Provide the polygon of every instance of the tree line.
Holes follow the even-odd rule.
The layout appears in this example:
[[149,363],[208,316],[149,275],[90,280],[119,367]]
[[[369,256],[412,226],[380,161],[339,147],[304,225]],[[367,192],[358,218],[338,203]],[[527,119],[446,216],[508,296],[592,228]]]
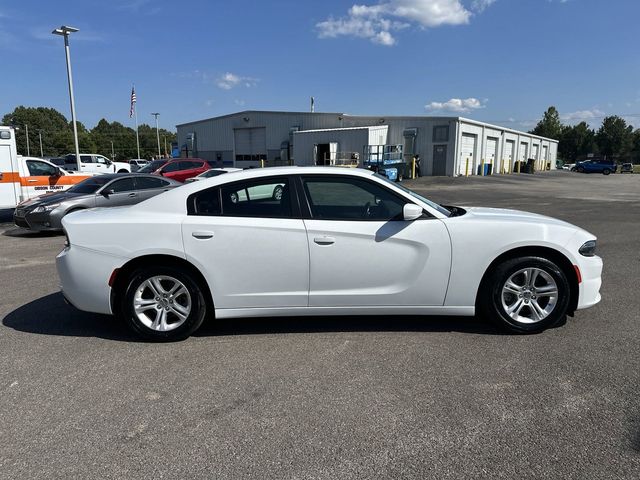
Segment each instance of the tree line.
[[[27,129],[31,156],[40,156],[40,140],[42,144],[42,154],[46,157],[54,157],[75,152],[72,123],[62,114],[53,108],[19,106],[2,117],[2,124],[16,127],[16,141],[18,154],[27,155]],[[96,153],[115,160],[125,160],[138,157],[135,130],[118,122],[109,122],[102,118],[92,129],[87,129],[81,122],[77,122],[78,138],[81,153]],[[138,129],[140,145],[140,156],[147,159],[158,155],[156,128],[146,124],[140,124]],[[168,153],[171,154],[171,142],[176,141],[176,133],[163,129],[159,129],[161,153],[165,155],[165,140]]]
[[583,159],[589,154],[601,155],[622,162],[640,163],[640,129],[634,130],[633,125],[628,125],[625,119],[615,115],[605,117],[597,130],[593,129],[584,121],[574,125],[565,125],[561,122],[559,113],[555,107],[551,105],[536,126],[530,133],[558,140],[558,158],[571,163]]

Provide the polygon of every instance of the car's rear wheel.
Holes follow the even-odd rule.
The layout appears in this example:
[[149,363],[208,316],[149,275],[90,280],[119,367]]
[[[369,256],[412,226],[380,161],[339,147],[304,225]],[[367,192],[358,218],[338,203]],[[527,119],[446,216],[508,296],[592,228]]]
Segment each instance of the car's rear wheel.
[[123,317],[135,333],[146,339],[158,341],[172,341],[185,339],[201,326],[206,314],[206,303],[201,289],[197,282],[188,273],[173,267],[143,267],[132,274],[127,284],[126,291],[122,298],[121,310]]
[[582,167],[578,167],[577,170],[580,173],[584,173],[584,168]]
[[552,261],[541,257],[529,256],[507,260],[498,265],[489,275],[483,284],[480,294],[479,305],[481,313],[488,319],[492,320],[508,331],[519,333],[537,333],[555,325],[566,317],[570,298],[570,287],[567,277],[561,268]]
[[604,169],[602,173],[605,175],[609,175],[611,172],[611,170],[609,169]]

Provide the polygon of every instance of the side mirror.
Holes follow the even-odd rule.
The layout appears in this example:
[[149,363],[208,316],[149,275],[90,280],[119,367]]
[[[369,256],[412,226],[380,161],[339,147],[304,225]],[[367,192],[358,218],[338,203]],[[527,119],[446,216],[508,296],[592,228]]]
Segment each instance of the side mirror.
[[102,193],[103,196],[108,197],[110,195],[115,194],[115,190],[114,189],[110,189],[108,190],[103,190]]
[[64,175],[59,167],[56,167],[55,172],[53,176],[58,177],[62,176]]
[[408,203],[404,205],[403,210],[403,217],[405,221],[412,221],[422,217],[423,213],[423,208],[415,204]]

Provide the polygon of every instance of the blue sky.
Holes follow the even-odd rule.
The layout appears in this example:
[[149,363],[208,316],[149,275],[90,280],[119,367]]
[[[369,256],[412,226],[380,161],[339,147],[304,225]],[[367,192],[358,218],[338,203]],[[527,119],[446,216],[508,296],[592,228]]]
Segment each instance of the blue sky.
[[102,117],[132,125],[128,115],[131,84],[136,83],[139,121],[151,123],[150,112],[160,112],[160,126],[172,129],[178,123],[250,109],[307,111],[311,94],[316,97],[316,110],[377,115],[460,115],[528,130],[550,104],[556,105],[567,122],[585,120],[597,127],[605,114],[620,114],[640,128],[640,51],[637,34],[640,5],[639,0],[320,0],[227,1],[99,0],[0,1],[1,115],[18,105],[51,106],[69,116],[63,41],[49,32],[64,23],[81,29],[70,38],[78,118],[90,128]]

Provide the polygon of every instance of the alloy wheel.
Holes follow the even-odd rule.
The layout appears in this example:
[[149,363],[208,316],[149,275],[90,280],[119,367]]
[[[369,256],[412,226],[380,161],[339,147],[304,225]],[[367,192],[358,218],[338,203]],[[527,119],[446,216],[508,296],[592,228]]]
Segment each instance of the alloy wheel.
[[540,322],[549,316],[553,311],[558,301],[558,286],[552,276],[543,269],[532,267],[519,270],[512,274],[503,285],[501,295],[501,303],[505,313],[514,321],[524,324],[532,324]]
[[186,286],[174,277],[163,275],[159,275],[148,278],[138,286],[133,299],[133,308],[136,316],[141,323],[152,330],[160,332],[171,331],[181,326],[190,315],[192,306],[191,296]]

